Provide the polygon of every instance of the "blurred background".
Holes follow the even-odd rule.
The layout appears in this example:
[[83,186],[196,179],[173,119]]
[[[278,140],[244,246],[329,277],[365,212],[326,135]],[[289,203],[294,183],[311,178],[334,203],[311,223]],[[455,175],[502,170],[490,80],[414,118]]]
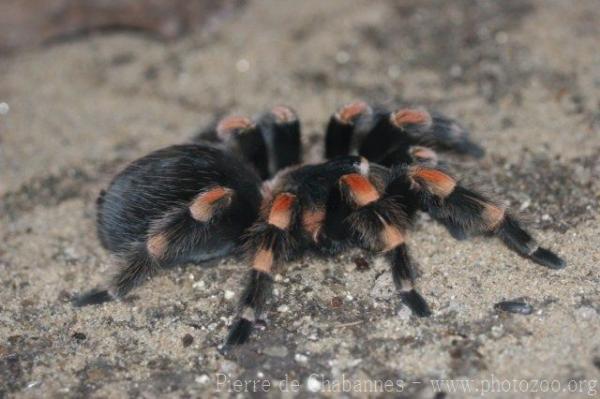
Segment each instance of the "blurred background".
[[[600,192],[600,8],[597,0],[396,0],[373,1],[181,0],[3,0],[0,4],[0,395],[73,397],[192,396],[215,392],[218,372],[233,378],[298,379],[304,396],[320,389],[309,376],[314,373],[357,381],[392,378],[408,381],[405,396],[433,397],[441,392],[430,387],[431,378],[550,378],[566,383],[597,378],[600,366],[598,215]],[[231,293],[238,290],[241,265],[226,260],[216,268],[179,268],[145,285],[126,302],[75,312],[67,302],[77,292],[103,282],[113,265],[95,239],[94,202],[98,193],[125,164],[151,150],[188,140],[219,116],[233,112],[253,115],[281,102],[296,108],[302,120],[306,161],[321,159],[323,126],[337,107],[356,98],[393,107],[403,104],[425,105],[461,120],[489,153],[481,162],[449,157],[450,167],[467,181],[504,198],[548,244],[568,259],[569,268],[557,274],[531,265],[491,241],[454,242],[437,226],[421,221],[411,241],[421,271],[420,288],[432,303],[435,318],[415,321],[398,302],[384,262],[366,258],[367,269],[360,254],[351,253],[334,260],[308,259],[292,264],[281,277],[269,329],[228,359],[216,352],[235,308]],[[532,316],[501,315],[492,309],[497,301],[524,296],[536,309]]]

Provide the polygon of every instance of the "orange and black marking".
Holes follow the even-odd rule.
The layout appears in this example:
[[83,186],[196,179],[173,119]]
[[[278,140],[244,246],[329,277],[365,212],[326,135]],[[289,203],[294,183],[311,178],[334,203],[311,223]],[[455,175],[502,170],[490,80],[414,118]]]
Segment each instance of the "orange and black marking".
[[[294,207],[297,201],[296,196],[290,193],[280,193],[275,196],[271,204],[266,223],[273,229],[270,234],[276,234],[287,233],[291,225],[294,212]],[[252,266],[255,270],[266,273],[270,273],[274,263],[275,256],[272,238],[265,238],[265,242],[260,242],[253,258]],[[276,235],[270,237],[278,237]],[[280,233],[274,233],[278,231]]]
[[489,231],[493,231],[497,229],[503,221],[505,217],[505,210],[503,207],[490,203],[483,203],[482,217],[488,232]]
[[198,195],[189,206],[191,216],[197,221],[206,222],[210,220],[218,209],[224,208],[230,206],[234,191],[228,187],[216,186]]
[[415,183],[420,187],[427,190],[434,195],[443,198],[448,197],[454,190],[457,184],[456,180],[454,178],[439,170],[434,168],[429,168],[421,166],[413,166],[408,170],[408,175],[412,180]]
[[275,116],[277,123],[281,124],[294,122],[298,119],[297,115],[293,109],[287,106],[282,105],[278,105],[271,109],[271,113]]
[[387,252],[397,247],[405,242],[405,234],[396,227],[390,224],[384,222],[380,237],[383,244],[382,252]]
[[421,146],[412,146],[409,150],[411,157],[415,160],[419,162],[429,162],[437,165],[438,158],[436,152],[429,148]]
[[244,116],[234,115],[223,118],[217,125],[216,130],[218,136],[222,139],[226,139],[232,134],[237,133],[241,133],[253,129],[255,125],[250,118]]
[[303,212],[302,217],[302,224],[305,231],[310,235],[314,242],[318,242],[319,236],[326,214],[324,209],[316,209],[312,210],[307,210]]
[[340,182],[347,190],[355,204],[359,206],[364,206],[379,199],[380,195],[375,187],[366,176],[356,173],[344,175],[340,178]]
[[165,254],[167,250],[168,246],[168,239],[165,233],[158,233],[149,237],[146,244],[146,248],[148,252],[153,258],[158,259],[162,258]]
[[270,249],[260,248],[262,249],[258,249],[254,257],[252,265],[253,269],[266,273],[270,273],[272,270],[274,259],[273,251]]
[[391,123],[397,127],[402,128],[409,125],[420,125],[427,126],[431,125],[432,121],[432,117],[427,111],[420,109],[404,108],[392,113],[390,117]]
[[356,101],[345,105],[341,107],[335,115],[335,118],[340,122],[344,124],[350,124],[355,122],[358,117],[359,117],[370,109],[369,105],[363,101]]
[[296,201],[296,196],[290,193],[283,193],[276,195],[272,203],[268,218],[268,223],[277,227],[283,230],[287,230],[291,223],[293,212],[293,208]]

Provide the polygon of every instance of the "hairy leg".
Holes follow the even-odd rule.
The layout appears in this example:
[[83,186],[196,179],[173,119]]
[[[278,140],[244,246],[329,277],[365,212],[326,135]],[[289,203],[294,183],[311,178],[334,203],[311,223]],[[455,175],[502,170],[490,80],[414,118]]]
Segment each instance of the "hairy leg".
[[381,195],[367,177],[360,174],[344,175],[340,180],[342,191],[349,202],[353,204],[355,208],[354,212],[348,217],[349,224],[356,233],[363,246],[372,251],[380,253],[384,253],[390,265],[393,278],[403,303],[409,307],[415,315],[422,317],[429,316],[431,313],[426,302],[416,289],[414,267],[410,258],[406,242],[409,219],[407,214],[398,206],[393,197]]
[[541,265],[554,269],[565,268],[566,262],[549,250],[539,246],[535,240],[505,208],[477,192],[461,186],[456,179],[439,169],[420,166],[411,166],[405,170],[413,184],[412,189],[418,193],[423,208],[435,218],[459,233],[469,235],[485,234],[499,237],[507,247]]
[[250,230],[248,235],[247,252],[252,263],[252,267],[245,280],[245,286],[239,303],[238,318],[231,327],[222,351],[226,351],[233,346],[241,344],[247,341],[252,331],[253,326],[263,313],[265,304],[270,295],[272,283],[272,271],[275,263],[286,259],[294,247],[293,238],[290,231],[293,224],[297,206],[297,199],[295,195],[288,193],[280,193],[275,196],[268,208],[268,214],[266,218],[256,223]]

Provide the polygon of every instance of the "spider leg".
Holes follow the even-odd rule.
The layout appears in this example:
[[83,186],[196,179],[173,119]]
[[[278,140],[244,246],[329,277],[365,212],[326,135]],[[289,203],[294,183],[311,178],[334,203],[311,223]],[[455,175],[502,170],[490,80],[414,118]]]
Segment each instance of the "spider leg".
[[247,341],[252,331],[253,325],[262,315],[266,301],[270,296],[273,281],[272,276],[273,265],[277,262],[287,259],[294,246],[294,240],[290,232],[295,216],[297,204],[297,199],[295,195],[287,192],[276,194],[268,209],[268,215],[265,219],[258,222],[251,228],[248,235],[247,250],[252,262],[252,268],[245,281],[246,286],[240,298],[238,317],[230,329],[229,333],[222,350],[227,351],[230,347],[241,344]]
[[371,129],[360,144],[359,153],[370,160],[386,166],[411,162],[411,146],[422,145],[445,151],[450,151],[460,154],[481,158],[485,152],[483,148],[471,141],[468,131],[456,121],[438,113],[431,113],[421,108],[403,108],[393,112],[377,112]]
[[212,142],[237,155],[252,165],[263,180],[276,174],[276,172],[284,168],[301,162],[301,139],[300,122],[295,111],[289,107],[280,105],[274,107],[269,111],[261,115],[254,120],[245,116],[231,115],[221,119],[214,128],[210,129],[198,136],[196,140]]
[[416,272],[413,265],[409,253],[407,244],[400,244],[388,255],[392,266],[392,276],[395,284],[400,293],[401,298],[406,305],[412,310],[414,314],[420,317],[426,317],[432,314],[426,301],[415,288],[415,276]]
[[259,119],[259,123],[261,130],[268,152],[268,168],[271,176],[275,175],[278,171],[289,166],[295,165],[301,163],[301,126],[297,115],[294,110],[286,106],[281,105],[273,107],[269,112],[262,115]]
[[232,251],[236,245],[235,237],[239,235],[239,231],[229,223],[223,221],[221,217],[225,211],[231,211],[234,190],[221,186],[213,186],[196,196],[190,204],[174,208],[150,225],[146,240],[132,243],[129,249],[120,255],[121,265],[119,270],[110,283],[110,288],[105,290],[93,290],[78,297],[74,301],[75,306],[98,304],[123,297],[130,291],[157,273],[160,269],[176,263],[191,261],[203,261],[224,256]]
[[362,101],[357,101],[343,106],[334,114],[331,116],[326,129],[325,158],[330,159],[339,156],[350,154],[353,149],[352,146],[356,124],[361,116],[372,113],[368,104]]
[[[453,151],[459,154],[468,155],[477,158],[482,158],[485,154],[485,150],[479,145],[471,140],[469,131],[456,121],[440,113],[432,112],[432,125],[430,130],[423,132],[423,139],[432,143],[439,148],[445,150]],[[418,136],[419,132],[415,130],[415,134]],[[412,134],[410,130],[408,134]]]
[[355,210],[347,219],[352,230],[356,232],[359,240],[366,249],[376,252],[384,253],[390,264],[394,282],[404,303],[419,317],[429,316],[431,313],[426,302],[415,288],[415,270],[409,255],[406,243],[407,231],[409,224],[409,216],[398,205],[395,198],[380,194],[368,177],[361,174],[349,174],[340,177],[340,185],[346,199],[355,206]]
[[436,152],[430,148],[424,146],[418,145],[413,145],[415,146],[410,146],[408,150],[409,154],[412,159],[413,163],[416,163],[428,166],[433,167],[437,166],[440,162],[438,156]]
[[547,249],[540,247],[533,237],[526,230],[521,227],[520,223],[501,206],[483,195],[459,185],[455,179],[439,169],[413,165],[408,168],[406,173],[412,184],[412,189],[417,193],[422,206],[432,217],[461,234],[471,235],[480,234],[494,235],[501,239],[506,246],[519,254],[541,265],[554,269],[559,269],[566,266],[565,261]]
[[240,156],[253,166],[263,180],[269,177],[269,155],[267,146],[263,137],[262,126],[249,118],[244,116],[233,115],[225,117],[219,121],[216,127],[216,136],[225,146],[230,151]]

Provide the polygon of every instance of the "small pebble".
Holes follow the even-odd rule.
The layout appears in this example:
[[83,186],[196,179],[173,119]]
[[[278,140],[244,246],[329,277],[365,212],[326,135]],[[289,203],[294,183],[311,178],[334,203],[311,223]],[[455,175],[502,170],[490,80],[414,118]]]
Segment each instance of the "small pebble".
[[229,301],[235,297],[235,293],[233,291],[227,290],[224,293],[224,298]]
[[250,68],[250,62],[246,59],[241,59],[236,62],[236,68],[238,71],[239,72],[243,73],[247,72]]
[[356,266],[356,270],[361,271],[365,271],[371,268],[368,262],[362,257],[358,256],[353,258],[353,261]]
[[506,32],[500,31],[496,33],[495,38],[496,42],[499,44],[505,44],[508,40],[508,35]]
[[4,115],[8,114],[8,113],[10,109],[9,105],[5,102],[1,102],[0,105],[0,115]]
[[397,292],[393,282],[392,277],[390,273],[382,273],[375,281],[371,290],[371,295],[374,299],[381,300],[387,300],[393,298],[397,296]]
[[79,341],[82,341],[87,339],[87,336],[83,333],[80,332],[76,332],[72,334],[72,338],[73,338]]
[[463,74],[463,70],[461,66],[457,64],[454,64],[450,69],[450,74],[453,78],[457,78],[461,76]]
[[335,297],[333,297],[330,302],[330,306],[333,308],[338,308],[342,307],[343,303],[343,299],[341,297],[337,296]]
[[261,319],[257,319],[255,323],[255,328],[260,331],[264,331],[266,329],[267,325],[266,321]]
[[511,313],[515,313],[519,314],[528,315],[533,312],[533,307],[525,302],[519,301],[503,301],[495,304],[494,307],[495,309]]
[[520,211],[523,211],[529,207],[531,203],[530,199],[523,201],[520,207],[519,208]]
[[596,310],[593,308],[588,306],[585,306],[581,307],[576,310],[576,314],[583,319],[591,319],[597,315]]
[[295,354],[294,358],[296,362],[302,363],[306,363],[308,361],[308,357],[306,355],[300,354]]
[[62,289],[58,295],[58,300],[62,302],[67,302],[71,300],[72,298],[71,294],[67,291]]
[[399,66],[395,65],[390,65],[388,68],[387,72],[389,77],[393,79],[398,79],[401,75],[401,69]]
[[202,385],[206,384],[210,381],[210,377],[208,375],[204,374],[199,376],[198,375],[195,379],[195,382]]
[[411,318],[412,313],[409,307],[407,306],[403,306],[398,310],[397,315],[399,319],[405,321],[409,321]]
[[321,387],[321,382],[314,377],[312,376],[311,376],[307,379],[306,383],[307,389],[312,392],[316,392],[320,391]]
[[277,308],[278,313],[279,312],[284,313],[288,311],[289,309],[290,308],[286,305],[282,305]]
[[32,382],[31,382],[26,385],[26,389],[31,389],[39,386],[40,384],[41,386],[41,381],[34,381]]
[[268,347],[263,350],[264,353],[270,356],[274,357],[278,357],[282,358],[287,356],[288,355],[288,351],[286,347],[284,346],[271,346],[273,347]]
[[491,329],[491,335],[496,339],[501,338],[504,332],[504,329],[502,325],[498,325],[500,326],[493,326]]
[[194,339],[192,335],[191,334],[187,334],[183,336],[182,341],[183,347],[188,347],[193,344]]
[[336,61],[340,64],[345,64],[350,61],[350,54],[345,51],[339,51],[336,55]]

